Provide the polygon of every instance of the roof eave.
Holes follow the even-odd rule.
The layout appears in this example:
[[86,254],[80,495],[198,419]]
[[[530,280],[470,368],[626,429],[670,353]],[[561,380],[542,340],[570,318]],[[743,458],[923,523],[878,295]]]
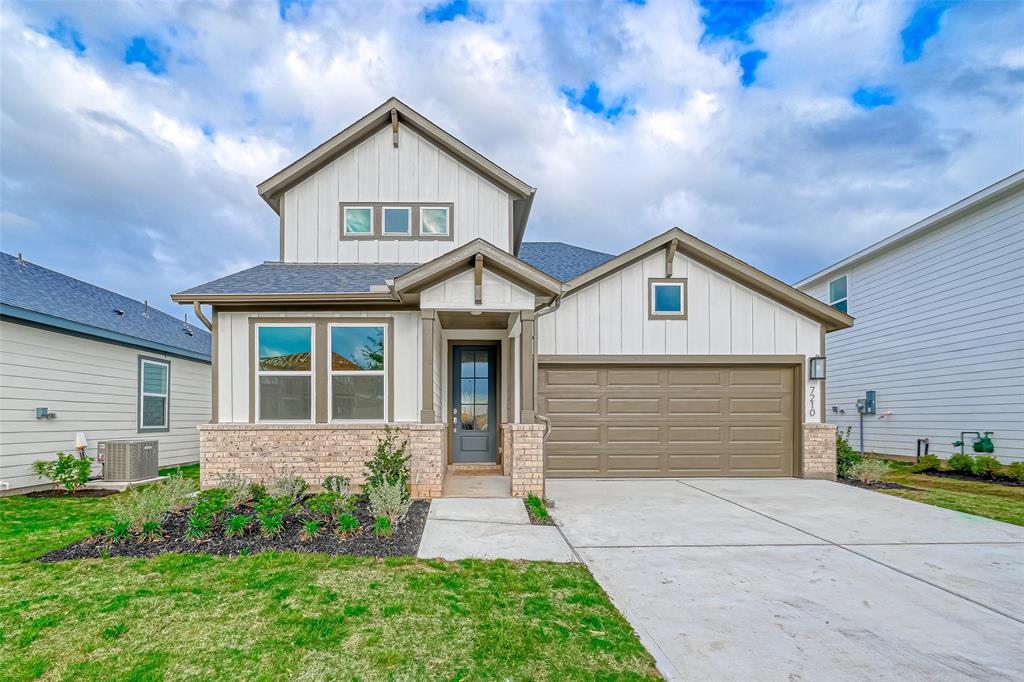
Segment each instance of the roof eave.
[[171,296],[172,301],[182,304],[270,303],[333,302],[397,302],[397,298],[389,292],[349,292],[327,293],[318,292],[300,293],[247,293],[209,294],[182,292]]

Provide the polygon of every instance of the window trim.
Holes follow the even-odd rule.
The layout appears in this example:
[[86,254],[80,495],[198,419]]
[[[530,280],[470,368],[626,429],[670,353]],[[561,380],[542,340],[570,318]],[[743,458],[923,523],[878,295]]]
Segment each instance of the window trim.
[[[419,221],[421,237],[428,239],[435,238],[440,239],[447,238],[452,232],[452,221],[450,208],[446,205],[420,205],[419,210],[420,217]],[[446,229],[444,233],[433,233],[425,234],[422,232],[423,216],[423,211],[429,209],[444,209],[446,218],[445,225]]]
[[[849,273],[845,273],[829,280],[827,286],[827,297],[831,307],[835,308],[837,303],[846,303],[846,310],[844,311],[837,308],[836,309],[849,315],[850,301],[850,278]],[[831,295],[832,284],[842,279],[846,279],[846,294],[844,297],[833,300]]]
[[[383,322],[365,322],[357,318],[351,320],[339,321],[332,321],[327,324],[327,353],[329,358],[332,351],[331,346],[331,331],[336,327],[378,327],[382,329],[384,334],[383,350],[384,354],[384,370],[334,371],[328,359],[327,374],[327,423],[387,423],[389,416],[390,361],[391,355],[388,351],[390,342],[389,325]],[[334,376],[383,376],[383,414],[381,419],[337,419],[333,417],[333,380]]]
[[[381,205],[381,232],[382,238],[397,237],[405,237],[412,236],[413,232],[413,211],[411,205]],[[407,228],[405,232],[390,232],[386,231],[386,215],[389,210],[404,210],[407,215]]]
[[[341,210],[342,224],[342,232],[344,236],[358,238],[374,238],[376,231],[376,212],[374,206],[370,204],[354,204],[342,206]],[[355,232],[349,231],[347,221],[347,213],[351,210],[369,210],[370,214],[370,232]]]
[[[670,277],[672,278],[650,278],[647,280],[648,284],[648,303],[647,307],[649,320],[686,320],[688,311],[688,278]],[[667,286],[674,285],[681,287],[681,312],[657,312],[655,309],[655,299],[654,292],[657,286]]]
[[[166,359],[139,355],[137,369],[137,433],[165,433],[170,431],[171,366],[171,362]],[[153,393],[145,393],[144,388],[144,367],[147,363],[165,367],[167,375],[167,390],[165,394]],[[161,397],[165,398],[164,409],[164,424],[160,426],[144,426],[143,421],[143,404],[146,396],[153,397]]]
[[[295,322],[256,322],[254,326],[253,343],[253,402],[250,412],[255,415],[254,423],[291,423],[295,424],[316,423],[316,408],[317,340],[316,327],[314,323]],[[259,332],[260,328],[310,328],[310,350],[311,368],[307,371],[264,371],[259,368]],[[310,414],[309,419],[263,419],[260,413],[260,376],[310,376]]]

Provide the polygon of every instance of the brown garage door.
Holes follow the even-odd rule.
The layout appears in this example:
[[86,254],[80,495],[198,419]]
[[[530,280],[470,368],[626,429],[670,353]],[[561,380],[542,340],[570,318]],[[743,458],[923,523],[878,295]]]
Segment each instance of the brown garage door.
[[794,422],[794,368],[790,366],[635,366],[541,365],[539,372],[539,413],[551,419],[552,427],[545,449],[548,477],[728,476],[793,476],[795,455]]

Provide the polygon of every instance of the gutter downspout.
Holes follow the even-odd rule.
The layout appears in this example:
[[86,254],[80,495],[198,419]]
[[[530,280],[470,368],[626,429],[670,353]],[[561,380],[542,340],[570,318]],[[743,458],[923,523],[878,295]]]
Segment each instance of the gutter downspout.
[[[539,413],[536,409],[538,405],[538,362],[535,360],[533,369],[534,375],[533,387],[534,391],[534,399],[535,417],[544,423],[545,429],[542,441],[546,442],[551,432],[551,422],[549,418]],[[536,322],[541,316],[555,312],[559,309],[562,298],[562,294],[560,292],[550,304],[535,314],[535,338],[536,336],[536,329],[540,327]],[[536,352],[536,343],[535,346],[535,356],[540,354]]]
[[212,323],[203,312],[199,301],[193,301],[193,308],[197,318],[201,321],[206,328],[212,332],[213,330],[213,325]]

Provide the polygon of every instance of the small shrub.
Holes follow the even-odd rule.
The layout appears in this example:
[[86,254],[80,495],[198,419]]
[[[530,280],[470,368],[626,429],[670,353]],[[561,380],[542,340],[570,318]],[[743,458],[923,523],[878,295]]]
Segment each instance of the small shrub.
[[288,497],[274,497],[267,495],[256,505],[257,517],[262,533],[271,537],[279,535],[283,530],[283,523],[284,515],[290,507],[292,500]]
[[408,483],[410,474],[408,464],[409,456],[405,454],[407,441],[397,444],[397,431],[386,427],[384,436],[378,439],[374,456],[366,462],[367,480],[363,487],[364,494],[370,489],[379,487],[387,483],[396,485],[401,489],[404,500],[408,498]]
[[73,493],[87,482],[91,471],[92,458],[81,458],[77,456],[59,452],[56,460],[41,460],[33,462],[33,471],[38,475],[53,481],[57,489],[63,488],[68,494]]
[[157,541],[163,538],[163,533],[160,521],[151,521],[143,523],[140,534],[143,540],[150,541]]
[[349,477],[338,475],[330,475],[325,478],[323,482],[323,488],[329,492],[344,496],[349,494],[351,482]]
[[837,475],[842,478],[852,478],[851,467],[864,459],[863,456],[854,450],[849,441],[852,427],[847,427],[845,434],[841,431],[837,431],[836,451],[837,461]]
[[210,517],[193,513],[190,517],[184,536],[189,539],[196,540],[200,540],[208,534],[212,526],[212,522]]
[[299,535],[300,540],[307,541],[314,539],[319,533],[321,526],[321,521],[317,519],[308,519],[302,522],[303,528]]
[[378,537],[385,538],[391,538],[393,535],[393,526],[391,520],[386,516],[381,515],[376,517],[374,525],[374,532]]
[[268,494],[266,486],[260,483],[249,483],[249,497],[252,501],[255,504],[261,501]]
[[336,519],[338,530],[338,534],[344,537],[348,537],[352,535],[358,530],[360,525],[358,519],[351,513],[346,512],[338,515]]
[[236,537],[243,537],[251,521],[248,516],[241,514],[237,514],[228,518],[225,527],[225,537],[229,538]]
[[250,485],[246,479],[232,472],[221,476],[218,483],[218,487],[227,491],[227,508],[234,508],[250,500]]
[[155,486],[146,486],[157,488],[162,496],[169,511],[175,511],[187,507],[197,491],[197,487],[195,481],[186,478],[179,473],[174,473],[164,482]]
[[947,466],[950,470],[962,473],[973,473],[974,458],[966,454],[958,453],[951,456],[947,462]]
[[997,458],[990,456],[979,456],[975,458],[972,468],[973,473],[978,476],[993,478],[1002,471],[1002,466]]
[[524,502],[534,517],[543,523],[553,523],[544,500],[531,493]]
[[107,537],[114,542],[121,542],[130,539],[131,535],[131,529],[129,523],[121,521],[116,521],[107,529]]
[[1009,478],[1019,481],[1024,481],[1024,461],[1018,461],[1009,465],[1006,473]]
[[887,461],[869,458],[866,458],[861,461],[854,464],[850,467],[850,476],[865,483],[870,483],[877,482],[883,479],[885,475],[889,473],[891,466]]
[[192,511],[192,517],[200,516],[208,518],[213,523],[218,516],[228,510],[232,493],[228,489],[222,488],[210,488],[199,493],[198,501]]
[[941,466],[941,461],[939,457],[933,454],[928,454],[920,457],[918,461],[910,467],[910,471],[916,473],[920,473],[940,470]]
[[288,497],[292,503],[300,501],[309,489],[308,483],[302,478],[296,475],[284,475],[277,477],[273,480],[268,488],[269,494],[275,497]]
[[195,489],[195,484],[177,475],[171,477],[165,482],[134,488],[116,498],[112,508],[115,520],[119,522],[127,522],[134,531],[141,532],[146,524],[156,523],[159,527],[169,512],[187,506]]
[[411,500],[407,499],[407,491],[405,487],[395,482],[385,482],[367,489],[366,493],[369,506],[372,514],[378,517],[386,517],[392,526],[396,526],[408,512],[411,506]]
[[330,492],[323,492],[307,500],[304,505],[308,513],[315,518],[328,519],[332,517],[343,509],[344,499],[341,495]]

